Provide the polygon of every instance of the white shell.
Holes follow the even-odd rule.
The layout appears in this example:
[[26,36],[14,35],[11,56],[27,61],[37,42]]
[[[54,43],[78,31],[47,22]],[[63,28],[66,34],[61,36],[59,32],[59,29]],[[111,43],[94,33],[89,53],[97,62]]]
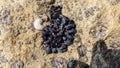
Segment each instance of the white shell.
[[37,30],[41,30],[45,27],[41,24],[42,22],[43,21],[39,18],[35,20],[34,23],[34,28]]

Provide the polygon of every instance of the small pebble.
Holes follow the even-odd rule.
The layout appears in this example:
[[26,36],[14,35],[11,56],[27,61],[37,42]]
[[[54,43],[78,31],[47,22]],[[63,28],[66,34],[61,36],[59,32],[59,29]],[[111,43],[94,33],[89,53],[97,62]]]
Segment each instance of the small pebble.
[[37,30],[43,30],[44,26],[42,25],[43,21],[39,18],[35,20],[34,23],[34,28]]
[[84,13],[85,13],[85,17],[89,17],[89,11],[86,10]]
[[31,55],[31,56],[33,60],[36,60],[37,58],[38,57],[34,54]]
[[6,23],[6,24],[10,25],[12,22],[12,16],[8,16]]
[[5,57],[0,57],[0,63],[4,63],[8,61]]
[[82,45],[77,48],[77,49],[79,56],[80,57],[81,57],[85,56],[86,52],[85,50],[85,46]]
[[8,16],[9,14],[10,16],[10,9],[5,9],[3,10],[2,10],[1,14],[2,18],[4,18]]
[[81,21],[83,20],[83,16],[81,14],[79,17],[80,22]]
[[105,35],[105,30],[104,32],[101,28],[99,31],[99,32],[96,33],[96,37],[99,39],[103,39],[103,38]]
[[47,0],[49,4],[54,4],[56,0]]
[[19,30],[13,30],[13,34],[15,38],[16,37],[20,34]]
[[81,61],[74,59],[70,59],[67,64],[67,68],[89,68],[89,65]]
[[19,40],[18,43],[19,45],[23,45],[23,41]]
[[88,11],[90,15],[94,15],[94,9],[92,7],[87,10]]
[[29,29],[33,27],[33,25],[34,24],[30,23],[28,24],[27,25],[28,30]]

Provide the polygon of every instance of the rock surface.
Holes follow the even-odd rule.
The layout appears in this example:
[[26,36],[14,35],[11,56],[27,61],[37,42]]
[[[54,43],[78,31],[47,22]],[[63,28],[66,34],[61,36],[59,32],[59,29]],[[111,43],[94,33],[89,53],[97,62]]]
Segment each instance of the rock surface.
[[119,68],[120,67],[120,63],[119,65],[120,61],[120,48],[119,50],[107,49],[106,42],[105,44],[104,40],[100,40],[96,42],[93,48],[92,60],[91,61],[90,68]]
[[[72,57],[81,61],[84,62],[89,65],[92,64],[91,61],[95,57],[92,53],[92,48],[98,39],[100,40],[101,39],[105,40],[106,46],[107,46],[107,50],[104,52],[100,52],[100,54],[95,54],[98,59],[103,58],[103,60],[98,60],[100,65],[101,63],[102,62],[106,64],[100,66],[107,67],[106,63],[107,64],[111,64],[111,68],[114,63],[118,64],[118,61],[115,61],[112,65],[110,61],[105,58],[111,58],[106,55],[110,55],[112,58],[114,54],[118,55],[118,57],[115,56],[112,61],[116,60],[119,57],[120,41],[120,0],[70,0],[0,0],[0,68],[8,68],[12,67],[14,68],[18,66],[18,68],[22,67],[25,68],[51,68],[51,66],[48,62],[50,61],[50,58],[56,57],[61,57],[66,59],[67,60]],[[62,11],[63,15],[64,15],[74,21],[76,25],[77,34],[75,38],[77,41],[73,40],[75,41],[72,45],[68,47],[68,51],[64,53],[60,53],[56,54],[46,55],[44,50],[45,48],[41,46],[42,37],[42,32],[38,30],[35,30],[34,25],[33,26],[34,22],[37,18],[43,18],[44,26],[49,25],[49,19],[50,15],[49,13],[50,7],[53,5],[60,5],[63,7]],[[82,44],[86,47],[85,52],[85,56],[81,58],[78,54],[77,48]],[[94,49],[95,52],[100,50],[103,48],[99,49]],[[100,67],[95,62],[95,64],[91,66],[96,66]],[[82,61],[81,59],[86,57],[88,58]],[[104,56],[100,57],[100,55]],[[22,63],[20,62],[18,61],[22,61]],[[111,49],[113,50],[109,50],[109,49]],[[30,55],[35,55],[33,56]]]

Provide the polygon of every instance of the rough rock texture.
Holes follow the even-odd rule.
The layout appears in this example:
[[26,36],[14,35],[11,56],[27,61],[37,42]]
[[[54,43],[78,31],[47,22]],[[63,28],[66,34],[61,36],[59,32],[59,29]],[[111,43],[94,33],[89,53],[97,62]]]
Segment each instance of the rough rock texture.
[[[51,68],[51,64],[49,62],[51,58],[56,57],[62,57],[66,59],[67,60],[72,57],[86,63],[90,65],[90,63],[92,55],[92,48],[94,43],[99,39],[104,39],[107,45],[108,49],[120,49],[120,0],[71,0],[0,0],[0,68],[11,68],[9,67],[18,68]],[[36,19],[41,17],[42,16],[47,15],[44,17],[42,17],[44,21],[43,25],[45,26],[48,25],[49,19],[46,19],[46,16],[50,17],[49,14],[49,9],[53,3],[55,5],[59,5],[63,6],[62,13],[69,18],[75,21],[77,31],[74,43],[70,46],[69,47],[67,52],[63,53],[56,54],[46,55],[44,51],[44,47],[41,47],[41,43],[40,43],[42,40],[41,35],[41,31],[35,30],[33,24]],[[76,48],[83,44],[86,47],[85,51],[86,49],[85,57],[80,57]],[[106,60],[107,62],[110,60]],[[110,53],[107,54],[111,54],[111,51]],[[81,58],[86,58],[84,59]]]
[[119,68],[120,66],[119,62],[120,64],[120,48],[119,50],[115,49],[117,50],[111,49],[107,49],[106,42],[105,44],[104,40],[100,40],[96,42],[93,48],[92,60],[91,61],[90,68]]

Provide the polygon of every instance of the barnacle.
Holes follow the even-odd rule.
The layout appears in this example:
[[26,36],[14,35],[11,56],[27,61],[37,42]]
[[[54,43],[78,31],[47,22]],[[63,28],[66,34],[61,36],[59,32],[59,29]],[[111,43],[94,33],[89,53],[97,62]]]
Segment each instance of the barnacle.
[[67,51],[67,46],[73,43],[74,37],[75,32],[76,34],[76,26],[73,20],[71,20],[63,15],[62,14],[61,9],[62,11],[62,7],[60,6],[52,6],[50,10],[50,19],[51,17],[50,21],[50,25],[46,26],[43,30],[42,35],[43,40],[42,43],[46,45],[46,52],[47,54],[52,53],[63,52]]

